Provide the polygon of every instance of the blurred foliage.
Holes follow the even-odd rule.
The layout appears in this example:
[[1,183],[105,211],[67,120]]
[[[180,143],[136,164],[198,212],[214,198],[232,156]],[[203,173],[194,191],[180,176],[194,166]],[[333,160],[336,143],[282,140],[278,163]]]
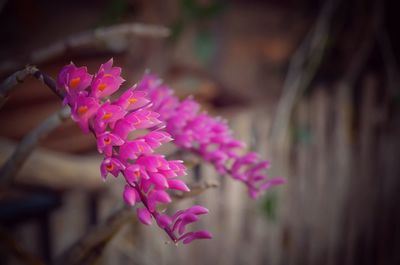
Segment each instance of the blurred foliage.
[[194,47],[195,53],[199,60],[204,63],[210,62],[212,58],[212,56],[215,52],[215,42],[212,35],[210,31],[199,31],[195,38],[194,43]]
[[310,144],[312,140],[312,134],[311,129],[305,126],[301,126],[303,127],[298,127],[294,129],[294,141],[297,143],[306,144]]
[[215,39],[212,34],[211,23],[214,19],[222,13],[226,6],[225,4],[220,1],[180,0],[179,3],[180,13],[177,19],[171,24],[171,39],[172,43],[175,43],[186,29],[194,26],[196,33],[193,43],[193,51],[196,57],[203,63],[209,63],[215,51]]
[[128,13],[129,9],[129,5],[128,0],[109,0],[104,9],[105,11],[99,22],[100,26],[105,26],[114,24],[120,22],[123,17]]
[[180,6],[182,11],[182,15],[187,18],[195,20],[202,20],[211,19],[219,15],[224,8],[224,4],[220,1],[216,1],[208,0],[210,1],[192,0],[180,0]]
[[271,191],[271,192],[266,193],[265,197],[262,203],[262,210],[264,214],[269,221],[276,221],[277,219],[278,199],[276,192]]

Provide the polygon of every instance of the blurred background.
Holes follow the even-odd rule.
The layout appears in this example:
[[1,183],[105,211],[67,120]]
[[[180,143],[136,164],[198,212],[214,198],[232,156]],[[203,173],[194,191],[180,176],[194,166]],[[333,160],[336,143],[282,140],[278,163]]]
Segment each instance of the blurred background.
[[[137,223],[133,210],[122,210],[122,181],[109,178],[105,184],[99,174],[100,155],[96,153],[95,142],[91,135],[84,135],[72,121],[68,120],[41,140],[10,185],[0,187],[0,264],[320,264],[400,264],[400,162],[400,118],[399,57],[400,47],[398,7],[397,1],[361,0],[296,1],[292,0],[213,0],[96,0],[88,1],[2,0],[0,4],[0,75],[2,79],[28,64],[35,64],[44,72],[55,78],[62,67],[72,61],[77,65],[87,65],[92,73],[112,56],[116,65],[122,67],[126,87],[138,81],[147,68],[158,75],[183,99],[192,93],[207,112],[227,118],[238,139],[248,142],[250,150],[256,151],[273,164],[269,175],[286,177],[287,184],[271,190],[258,200],[249,200],[245,187],[227,176],[219,176],[211,166],[185,153],[176,153],[172,145],[164,151],[184,159],[189,169],[188,182],[219,184],[216,188],[201,188],[198,196],[186,199],[178,198],[172,207],[178,209],[198,203],[210,208],[210,214],[199,223],[214,234],[214,240],[193,242],[190,246],[165,245],[166,235],[155,226],[146,227]],[[23,138],[41,122],[61,107],[60,100],[35,78],[28,78],[14,90],[0,112],[0,159],[3,164]]]

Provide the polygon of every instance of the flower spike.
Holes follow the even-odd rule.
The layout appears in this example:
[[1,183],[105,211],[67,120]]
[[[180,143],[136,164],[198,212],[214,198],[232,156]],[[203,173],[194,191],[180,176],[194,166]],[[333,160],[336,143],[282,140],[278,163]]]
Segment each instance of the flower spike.
[[[123,175],[126,184],[122,193],[123,200],[131,207],[140,203],[144,206],[137,209],[138,218],[143,224],[150,225],[154,218],[159,227],[163,229],[174,243],[181,241],[185,244],[195,239],[210,238],[211,234],[207,232],[189,232],[185,238],[180,239],[173,226],[172,218],[159,212],[157,208],[159,204],[169,204],[171,200],[168,190],[179,190],[185,192],[189,191],[187,185],[177,177],[186,175],[186,169],[181,161],[168,160],[162,155],[154,154],[154,150],[163,144],[172,141],[171,135],[161,129],[162,125],[159,113],[151,109],[152,101],[146,97],[147,93],[132,87],[125,91],[122,95],[115,99],[111,98],[125,80],[120,76],[121,68],[113,66],[113,59],[100,66],[94,77],[88,73],[86,67],[77,67],[72,63],[62,68],[57,81],[58,87],[66,93],[64,104],[68,104],[72,110],[72,119],[77,122],[85,133],[91,131],[96,138],[98,151],[105,156],[100,166],[101,177],[105,180],[108,175],[118,176]],[[148,133],[134,139],[129,138],[130,133],[138,129],[149,129]],[[185,230],[186,225],[180,224],[179,231]]]
[[229,174],[233,178],[242,182],[247,186],[249,194],[251,198],[256,198],[264,191],[274,186],[284,183],[286,180],[280,177],[268,178],[264,172],[269,166],[269,162],[260,159],[256,153],[252,152],[242,155],[246,145],[235,139],[225,120],[219,118],[215,118],[205,113],[200,112],[200,105],[190,97],[180,102],[177,97],[173,95],[173,90],[162,84],[161,80],[153,75],[146,73],[137,86],[138,90],[146,92],[153,104],[152,109],[160,114],[160,118],[166,125],[166,130],[175,140],[175,144],[182,148],[200,155],[203,159],[213,164],[217,171],[221,174]]

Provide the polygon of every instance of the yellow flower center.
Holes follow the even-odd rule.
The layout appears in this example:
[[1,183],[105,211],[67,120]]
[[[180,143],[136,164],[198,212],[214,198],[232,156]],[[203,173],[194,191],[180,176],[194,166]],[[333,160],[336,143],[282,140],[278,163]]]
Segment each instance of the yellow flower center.
[[112,141],[111,140],[109,137],[105,137],[107,138],[104,138],[104,143],[108,145],[111,144]]
[[100,85],[99,83],[98,90],[103,91],[107,88],[107,85],[105,83],[101,83]]
[[114,165],[110,163],[111,164],[106,165],[106,169],[109,171],[112,171],[114,169]]
[[109,113],[104,114],[102,118],[104,120],[110,119],[112,117],[112,113],[108,112]]
[[86,106],[80,106],[78,109],[78,113],[81,115],[85,114],[88,110],[88,107]]
[[140,177],[141,173],[140,175],[140,171],[135,171],[134,174],[137,178]]
[[77,88],[77,87],[80,83],[81,80],[80,77],[76,77],[76,78],[71,79],[69,83],[70,88],[74,89]]
[[128,100],[129,104],[133,104],[137,102],[138,100],[135,98],[131,98],[129,99]]

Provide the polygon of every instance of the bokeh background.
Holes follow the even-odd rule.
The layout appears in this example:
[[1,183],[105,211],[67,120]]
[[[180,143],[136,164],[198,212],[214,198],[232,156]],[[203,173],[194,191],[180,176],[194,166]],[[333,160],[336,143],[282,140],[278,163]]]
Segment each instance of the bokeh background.
[[[145,227],[137,223],[132,211],[117,212],[123,205],[121,194],[123,187],[118,179],[109,179],[104,184],[99,175],[100,155],[96,154],[94,138],[84,135],[72,121],[67,121],[41,141],[19,172],[11,186],[2,186],[0,190],[0,264],[41,264],[39,258],[46,264],[228,264],[400,264],[400,163],[400,106],[398,10],[397,1],[361,0],[303,0],[236,0],[232,1],[200,0],[100,0],[84,1],[0,0],[0,75],[2,79],[27,64],[34,64],[54,78],[62,66],[72,61],[78,65],[87,65],[93,73],[101,64],[113,56],[115,65],[122,66],[127,85],[137,82],[147,69],[158,74],[183,98],[193,94],[209,113],[227,118],[238,139],[247,141],[250,150],[256,151],[272,162],[271,176],[283,176],[288,180],[285,185],[270,190],[259,200],[248,199],[245,187],[226,176],[219,176],[211,166],[186,153],[176,153],[172,145],[164,151],[186,160],[189,171],[188,182],[219,184],[216,188],[202,189],[197,197],[177,200],[172,207],[177,209],[197,203],[205,205],[211,212],[198,224],[214,232],[214,240],[194,242],[189,247],[165,244],[167,237],[155,226]],[[0,111],[0,160],[4,163],[24,136],[61,106],[59,99],[37,80],[29,78],[17,87]],[[107,235],[104,244],[72,254],[67,251],[79,239],[90,234],[97,227]]]

